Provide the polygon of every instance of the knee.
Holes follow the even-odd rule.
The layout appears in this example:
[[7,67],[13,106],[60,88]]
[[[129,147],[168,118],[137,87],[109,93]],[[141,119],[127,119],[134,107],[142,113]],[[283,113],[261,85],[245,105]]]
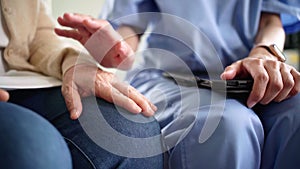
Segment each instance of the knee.
[[47,168],[51,167],[60,168],[64,167],[71,168],[71,158],[66,144],[61,136],[55,128],[47,121],[40,116],[33,112],[29,110],[13,104],[7,103],[0,103],[0,127],[1,125],[0,146],[0,156],[5,158],[1,158],[1,164],[3,164],[9,168]]
[[260,120],[256,114],[255,113],[255,112],[243,105],[238,102],[239,101],[233,100],[228,100],[225,105],[224,108],[224,112],[222,115],[221,121],[224,127],[229,129],[232,130],[246,130],[250,128],[261,128],[262,130],[262,125]]
[[243,135],[250,137],[254,137],[262,142],[263,142],[264,133],[262,124],[258,116],[252,110],[241,104],[238,101],[234,100],[227,100],[224,109],[223,113],[220,118],[221,120],[220,119],[219,129],[223,131],[225,133],[230,137],[234,138],[238,136],[239,137]]
[[93,103],[92,99],[94,98],[88,98],[84,100],[84,106],[85,112],[96,113],[91,111],[99,111],[103,117],[104,120],[116,131],[129,137],[140,138],[145,138],[155,136],[160,134],[160,128],[159,124],[154,117],[146,117],[140,114],[137,115],[133,114],[102,99],[97,99],[97,104],[98,110],[93,110],[89,109],[94,106],[89,104]]
[[264,127],[266,131],[268,131],[272,129],[270,128],[278,127],[282,129],[286,129],[288,133],[289,132],[294,131],[294,129],[300,129],[300,103],[299,105],[300,98],[300,94],[297,95],[281,102],[277,103],[273,102],[268,105],[259,105],[255,107],[255,111],[260,112],[259,114],[260,118],[264,124]]
[[[233,140],[238,139],[242,136],[252,137],[261,142],[263,141],[263,128],[260,120],[256,114],[250,109],[243,105],[237,101],[231,99],[226,101],[224,105],[211,105],[209,108],[207,107],[199,112],[197,119],[196,128],[205,128],[209,130],[214,130],[212,131],[207,131],[202,130],[201,132],[211,132],[225,139]],[[208,114],[204,113],[208,111]]]

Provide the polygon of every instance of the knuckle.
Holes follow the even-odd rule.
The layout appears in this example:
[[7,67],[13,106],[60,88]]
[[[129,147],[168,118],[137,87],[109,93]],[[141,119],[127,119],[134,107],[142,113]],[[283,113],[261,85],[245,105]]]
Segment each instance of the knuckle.
[[290,80],[286,80],[284,83],[284,86],[288,88],[292,88],[295,84],[295,82],[293,80],[289,79]]
[[260,73],[262,74],[258,74],[256,77],[257,80],[259,81],[268,82],[269,80],[269,75],[268,77],[267,73]]
[[134,91],[133,90],[130,86],[126,86],[127,92],[129,94],[133,93]]
[[108,81],[106,81],[100,78],[101,79],[97,79],[96,78],[95,83],[96,86],[105,90],[107,90],[111,88],[111,86]]
[[283,88],[284,87],[282,82],[278,80],[276,81],[272,84],[272,89],[278,91],[282,90]]
[[251,60],[248,60],[254,64],[261,66],[263,66],[263,65],[266,60],[260,59],[255,59]]
[[266,60],[265,62],[269,67],[276,68],[278,67],[280,62],[273,60]]

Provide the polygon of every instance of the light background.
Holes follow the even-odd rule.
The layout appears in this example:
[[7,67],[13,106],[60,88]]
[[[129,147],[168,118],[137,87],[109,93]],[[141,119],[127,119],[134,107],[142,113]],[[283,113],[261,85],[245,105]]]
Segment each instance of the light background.
[[102,6],[105,0],[52,0],[52,13],[55,19],[56,18],[61,15],[65,12],[71,12],[82,13],[90,15],[97,18],[102,8]]

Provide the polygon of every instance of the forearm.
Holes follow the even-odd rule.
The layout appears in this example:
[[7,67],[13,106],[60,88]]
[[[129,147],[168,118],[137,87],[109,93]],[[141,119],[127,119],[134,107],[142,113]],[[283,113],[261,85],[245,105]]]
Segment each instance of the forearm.
[[59,39],[57,35],[53,32],[55,25],[53,21],[46,11],[45,6],[41,3],[38,17],[38,21],[36,27],[33,39],[29,43],[29,47],[30,55],[29,62],[35,67],[35,71],[51,76],[61,79],[63,74],[66,70],[75,65],[78,56],[80,51],[74,48],[69,48],[70,45]]
[[278,60],[279,59],[274,56],[265,48],[260,45],[263,45],[268,46],[272,44],[275,44],[280,48],[278,49],[283,50],[284,46],[285,38],[285,33],[281,23],[280,16],[276,14],[266,13],[262,13],[258,32],[256,37],[254,46],[251,51],[249,55],[250,57],[254,57],[264,59]]
[[53,34],[53,29],[46,29],[42,30],[38,30],[34,39],[30,44],[30,58],[29,62],[33,65],[38,72],[51,76],[61,79],[63,74],[68,69],[72,66],[76,64],[78,56],[80,51],[72,47],[68,44],[57,38],[57,36]]
[[282,50],[284,46],[285,38],[285,32],[284,32],[280,18],[281,17],[277,14],[267,13],[262,13],[259,28],[259,30],[255,40],[255,44],[267,44],[265,45],[275,44]]

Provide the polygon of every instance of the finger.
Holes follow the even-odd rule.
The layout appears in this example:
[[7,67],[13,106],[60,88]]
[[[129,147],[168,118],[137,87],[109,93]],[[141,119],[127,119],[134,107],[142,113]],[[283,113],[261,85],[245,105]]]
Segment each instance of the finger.
[[83,25],[83,21],[91,17],[88,17],[90,16],[77,14],[69,13],[65,13],[62,17],[58,17],[58,19],[57,19],[59,23],[63,26],[65,26],[75,28],[84,27]]
[[243,63],[243,67],[245,67],[246,71],[251,75],[254,81],[253,84],[252,91],[251,91],[247,100],[247,105],[250,109],[251,108],[255,105],[262,99],[264,95],[269,81],[269,77],[268,74],[263,65],[263,61],[259,59],[252,59],[248,61],[250,62]]
[[80,115],[82,111],[82,105],[80,96],[77,90],[77,89],[76,85],[72,82],[69,83],[62,86],[62,94],[64,97],[66,105],[67,108],[70,113],[70,118],[74,120],[79,118]]
[[82,37],[80,33],[78,31],[74,30],[67,30],[56,28],[54,30],[57,35],[65,37],[74,39],[80,41],[78,40],[82,39]]
[[69,21],[62,17],[58,17],[57,20],[58,23],[62,26],[69,27],[70,28],[77,29],[81,27],[83,28],[84,26],[83,27],[82,23],[74,23],[71,21]]
[[289,94],[289,98],[290,97],[294,96],[300,92],[300,73],[294,68],[292,68],[291,73],[294,79],[294,81],[295,83],[293,88]]
[[0,101],[4,101],[5,102],[9,100],[9,93],[6,91],[2,89],[0,89]]
[[277,96],[274,100],[274,101],[279,102],[287,98],[289,94],[293,88],[295,83],[293,77],[291,73],[291,69],[286,66],[286,64],[282,64],[281,68],[280,72],[281,70],[281,74],[283,81],[283,86],[284,86],[280,93]]
[[87,29],[83,27],[84,28],[79,28],[77,29],[82,36],[90,37],[91,35],[91,34]]
[[125,96],[107,82],[102,82],[98,80],[96,80],[95,85],[95,95],[98,97],[102,98],[107,101],[115,104],[119,106],[124,108],[130,112],[137,114],[141,112],[142,109],[133,101],[129,98]]
[[153,116],[155,112],[157,109],[157,107],[153,104],[143,95],[134,88],[131,86],[121,82],[116,82],[116,80],[113,84],[114,87],[121,92],[121,93],[129,98],[135,102],[138,106],[142,108],[142,113],[146,116]]
[[82,29],[78,31],[76,30],[65,30],[57,28],[54,29],[54,30],[57,35],[62,36],[67,38],[71,38],[78,41],[82,44],[84,45],[87,41],[89,38],[90,37],[89,32],[87,32]]
[[270,60],[266,60],[264,65],[265,69],[267,72],[269,77],[269,81],[267,86],[266,91],[263,97],[260,102],[260,103],[265,105],[266,104],[270,103],[281,91],[283,88],[283,83],[282,76],[280,70],[280,62]]
[[111,94],[113,102],[114,103],[119,106],[124,108],[130,112],[131,112],[135,114],[141,113],[141,111],[144,115],[144,112],[142,112],[142,108],[138,105],[137,104],[137,103],[128,97],[124,95],[117,89],[113,87],[112,90],[112,96]]
[[107,26],[112,26],[105,20],[97,20],[90,18],[85,20],[84,19],[83,24],[88,31],[92,33],[94,33],[98,30],[106,27]]

